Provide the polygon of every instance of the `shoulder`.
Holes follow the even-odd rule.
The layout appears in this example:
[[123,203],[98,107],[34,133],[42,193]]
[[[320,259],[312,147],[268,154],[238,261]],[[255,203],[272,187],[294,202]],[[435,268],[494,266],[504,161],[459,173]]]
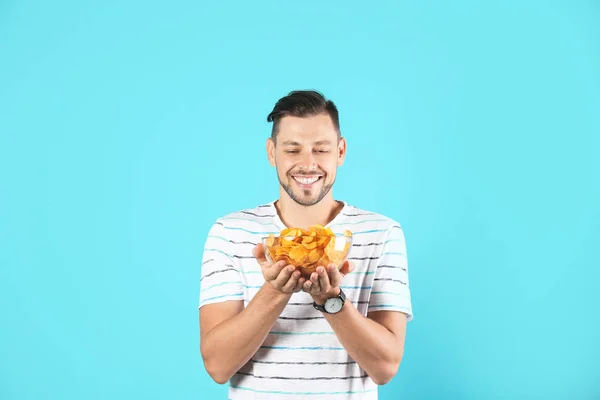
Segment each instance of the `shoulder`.
[[388,232],[395,229],[402,230],[402,226],[399,220],[375,211],[363,208],[348,204],[343,213],[344,217],[350,219],[356,224],[368,224],[376,228],[377,231],[382,232]]
[[260,220],[260,218],[272,218],[276,216],[275,206],[274,208],[273,202],[269,202],[250,208],[245,208],[233,211],[218,217],[215,222],[232,221],[239,219],[248,220]]
[[276,210],[272,202],[268,202],[257,206],[235,210],[219,216],[214,220],[210,229],[214,233],[219,233],[238,236],[245,235],[265,235],[277,229],[274,219],[276,216]]

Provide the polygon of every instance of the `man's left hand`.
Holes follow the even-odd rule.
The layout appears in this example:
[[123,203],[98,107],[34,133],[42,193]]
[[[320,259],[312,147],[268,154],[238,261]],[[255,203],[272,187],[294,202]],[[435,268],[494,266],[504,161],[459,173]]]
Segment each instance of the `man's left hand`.
[[310,294],[317,304],[323,304],[329,298],[338,296],[340,292],[339,286],[344,276],[354,270],[354,265],[348,261],[345,261],[341,268],[338,270],[335,265],[329,265],[326,270],[324,267],[320,266],[311,275],[303,285],[302,290]]

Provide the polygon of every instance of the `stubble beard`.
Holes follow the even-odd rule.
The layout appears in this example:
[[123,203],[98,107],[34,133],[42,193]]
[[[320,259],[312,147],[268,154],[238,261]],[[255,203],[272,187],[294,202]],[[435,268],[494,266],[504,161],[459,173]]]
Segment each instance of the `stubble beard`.
[[[306,207],[315,205],[319,203],[331,190],[335,181],[335,180],[329,184],[322,186],[317,196],[311,198],[311,190],[303,190],[305,196],[300,196],[295,193],[293,188],[292,177],[290,173],[286,174],[288,182],[284,182],[277,176],[281,186],[292,200],[298,204]],[[325,180],[327,176],[325,173],[321,179]]]

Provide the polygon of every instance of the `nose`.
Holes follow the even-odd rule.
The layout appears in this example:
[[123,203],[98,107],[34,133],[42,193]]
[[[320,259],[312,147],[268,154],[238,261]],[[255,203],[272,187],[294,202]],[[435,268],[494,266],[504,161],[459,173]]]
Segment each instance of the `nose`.
[[312,151],[306,151],[304,152],[303,152],[302,156],[299,162],[299,166],[304,170],[309,171],[315,170],[317,166],[316,160]]

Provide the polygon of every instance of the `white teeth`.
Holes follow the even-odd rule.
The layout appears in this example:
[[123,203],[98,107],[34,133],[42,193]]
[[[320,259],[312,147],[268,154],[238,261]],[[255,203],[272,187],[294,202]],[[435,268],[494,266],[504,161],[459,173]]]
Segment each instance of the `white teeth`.
[[309,178],[303,177],[294,177],[299,183],[304,184],[311,184],[315,182],[320,178],[318,177],[313,177]]

